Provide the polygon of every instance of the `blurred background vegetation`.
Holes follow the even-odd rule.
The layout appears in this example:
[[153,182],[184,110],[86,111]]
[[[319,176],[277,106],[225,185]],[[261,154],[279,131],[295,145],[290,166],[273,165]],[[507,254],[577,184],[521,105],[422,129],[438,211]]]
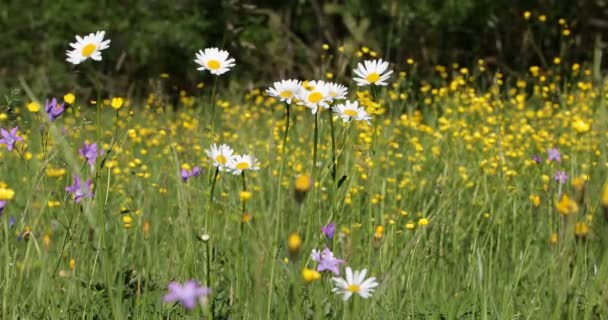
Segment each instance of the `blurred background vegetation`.
[[[552,64],[555,56],[566,62],[597,62],[603,46],[600,36],[608,31],[608,0],[549,0],[525,1],[503,0],[358,0],[336,1],[308,0],[229,1],[203,0],[144,0],[134,1],[112,0],[86,1],[64,0],[2,0],[0,14],[0,90],[19,87],[21,78],[39,92],[46,93],[84,90],[93,83],[101,83],[105,90],[135,97],[149,91],[161,74],[167,73],[173,88],[194,89],[199,81],[209,82],[211,78],[196,71],[193,59],[197,49],[214,46],[228,50],[237,60],[237,66],[221,85],[227,86],[236,81],[239,86],[261,86],[283,77],[313,78],[323,76],[324,68],[349,77],[349,69],[344,61],[352,61],[362,46],[367,46],[399,67],[406,64],[406,58],[414,58],[420,74],[431,73],[435,65],[457,63],[471,65],[481,58],[485,60],[489,68],[507,73],[525,72],[531,65],[545,66]],[[103,52],[102,63],[86,63],[75,68],[65,61],[65,51],[76,34],[82,35],[104,29],[112,41],[110,49]],[[322,44],[329,44],[330,50],[321,50]]]

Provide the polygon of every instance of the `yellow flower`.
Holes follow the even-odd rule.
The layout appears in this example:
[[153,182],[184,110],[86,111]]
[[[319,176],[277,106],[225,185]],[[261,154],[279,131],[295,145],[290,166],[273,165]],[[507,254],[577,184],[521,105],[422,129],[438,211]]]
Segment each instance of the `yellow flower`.
[[575,190],[580,191],[584,188],[585,185],[587,180],[588,180],[588,176],[586,175],[581,175],[574,178],[573,178],[571,183]]
[[308,192],[312,186],[312,181],[311,177],[307,174],[301,174],[296,177],[295,184],[295,190],[298,192]]
[[32,102],[28,103],[26,107],[27,107],[28,111],[35,113],[39,111],[40,109],[40,104],[37,102]]
[[315,270],[307,268],[304,268],[302,271],[302,276],[305,281],[309,283],[316,280],[319,280],[321,277],[320,273]]
[[561,199],[561,200],[556,203],[556,207],[559,213],[563,215],[567,215],[572,214],[577,212],[579,208],[578,207],[577,203],[573,200],[571,200],[568,196],[564,194]]
[[132,223],[133,219],[128,215],[124,215],[122,218],[123,223],[123,227],[126,229],[130,229],[132,227]]
[[579,222],[575,224],[574,228],[575,236],[580,238],[584,238],[588,235],[589,231],[589,227],[587,223],[583,222]]
[[405,225],[406,229],[407,229],[411,230],[415,228],[415,224],[413,223],[408,223]]
[[375,228],[374,237],[374,239],[378,240],[382,239],[384,231],[384,227],[380,225]]
[[12,189],[3,187],[1,188],[0,189],[0,201],[12,200],[14,197],[15,193]]
[[429,224],[429,220],[426,218],[422,218],[418,220],[418,225],[423,226],[427,225]]
[[531,12],[529,11],[525,11],[523,14],[523,16],[525,20],[529,20],[531,16]]
[[51,244],[51,239],[50,234],[46,233],[43,237],[43,243],[45,248],[48,250]]
[[601,197],[601,205],[606,208],[608,208],[608,183],[606,183],[603,188],[602,190]]
[[249,212],[244,212],[241,217],[241,221],[242,223],[246,223],[250,222],[252,218],[251,214],[247,213]]
[[124,99],[120,97],[114,97],[116,98],[112,98],[111,103],[111,107],[115,109],[116,110],[120,109],[123,105]]
[[70,105],[74,103],[75,101],[75,95],[72,93],[66,93],[63,98],[66,103]]
[[245,202],[251,199],[252,197],[252,193],[248,191],[241,191],[240,194],[240,200],[244,202]]
[[572,128],[578,133],[585,133],[589,131],[590,129],[590,124],[585,122],[581,119],[576,119],[572,124]]
[[558,241],[558,234],[555,232],[553,232],[550,237],[550,243],[552,244],[556,244]]
[[287,244],[289,251],[293,254],[297,254],[299,251],[302,244],[302,239],[300,235],[294,232],[295,233],[291,233],[288,237]]
[[75,259],[71,258],[69,261],[69,268],[70,270],[74,270],[76,266],[76,262]]
[[535,208],[539,207],[541,199],[540,196],[531,194],[529,198]]
[[64,168],[47,168],[46,172],[47,176],[52,178],[56,178],[64,176],[67,172],[68,171]]

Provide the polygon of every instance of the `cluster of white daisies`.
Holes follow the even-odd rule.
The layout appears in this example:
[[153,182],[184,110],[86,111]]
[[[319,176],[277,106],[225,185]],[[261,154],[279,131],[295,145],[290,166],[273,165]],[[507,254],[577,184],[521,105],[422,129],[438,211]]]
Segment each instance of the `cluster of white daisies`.
[[[277,98],[289,104],[295,103],[310,108],[313,114],[317,113],[319,108],[331,109],[345,122],[352,120],[369,122],[371,118],[364,108],[359,106],[358,102],[346,100],[342,103],[337,103],[332,107],[333,102],[346,99],[348,88],[340,84],[322,81],[310,81],[304,82],[297,80],[283,80],[275,83],[272,87],[267,90],[267,94]],[[76,36],[76,42],[69,44],[73,48],[67,52],[67,61],[78,64],[90,58],[97,61],[101,60],[101,50],[109,48],[110,40],[104,40],[105,31],[99,31],[83,37]],[[377,60],[368,60],[358,64],[353,71],[356,76],[352,79],[360,86],[372,85],[385,86],[393,71],[388,69],[389,63],[381,59]],[[209,48],[197,51],[195,62],[199,65],[197,69],[202,71],[206,70],[215,75],[220,75],[225,73],[235,66],[235,60],[229,56],[227,51],[216,48]]]
[[259,164],[254,156],[246,154],[240,155],[235,154],[232,148],[225,144],[218,145],[212,144],[209,149],[205,151],[209,158],[211,159],[212,165],[220,171],[225,171],[233,174],[238,175],[245,171],[250,170],[254,171],[259,169]]

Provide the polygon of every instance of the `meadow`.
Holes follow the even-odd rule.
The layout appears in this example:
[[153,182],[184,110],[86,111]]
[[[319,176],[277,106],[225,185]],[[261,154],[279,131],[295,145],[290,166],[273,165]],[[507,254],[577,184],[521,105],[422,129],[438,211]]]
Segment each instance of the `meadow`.
[[[262,88],[227,89],[222,83],[231,77],[234,64],[227,51],[209,48],[192,54],[193,73],[200,73],[201,82],[194,92],[180,91],[175,103],[160,91],[138,98],[107,94],[97,85],[93,98],[69,91],[42,97],[21,80],[22,103],[0,113],[1,226],[0,319],[541,319],[604,319],[608,313],[608,266],[606,262],[608,193],[605,188],[608,83],[594,75],[592,64],[554,59],[548,67],[530,66],[524,74],[506,76],[480,59],[467,65],[436,65],[433,80],[419,81],[417,61],[404,56],[384,63],[379,53],[364,46],[348,57],[343,47],[326,45],[317,49],[321,56],[345,57],[342,71],[321,66],[317,79],[279,80]],[[92,67],[112,51],[111,34],[95,33],[67,45],[67,65]],[[169,81],[171,74],[161,74],[156,81]]]

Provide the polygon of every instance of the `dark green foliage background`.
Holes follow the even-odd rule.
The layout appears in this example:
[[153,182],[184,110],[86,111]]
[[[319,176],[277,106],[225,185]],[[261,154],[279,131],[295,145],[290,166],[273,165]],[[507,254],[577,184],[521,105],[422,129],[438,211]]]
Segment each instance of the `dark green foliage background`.
[[[81,89],[97,82],[112,91],[135,93],[149,89],[151,79],[164,72],[169,73],[175,86],[188,89],[201,80],[201,75],[195,71],[194,54],[198,49],[215,46],[227,49],[237,60],[236,76],[230,78],[244,84],[262,85],[284,76],[315,77],[318,68],[321,43],[328,43],[334,46],[345,44],[349,49],[365,45],[379,51],[381,56],[402,65],[405,57],[414,57],[423,66],[456,62],[471,64],[478,58],[485,58],[497,68],[507,71],[523,70],[532,64],[542,65],[555,56],[579,61],[590,60],[593,52],[595,35],[606,33],[608,3],[604,0],[553,0],[539,1],[487,0],[400,0],[384,1],[362,0],[339,1],[301,0],[240,1],[148,0],[131,1],[117,0],[86,1],[64,0],[3,0],[0,10],[0,89],[19,87],[19,76],[41,92]],[[101,64],[86,64],[76,68],[65,62],[65,51],[76,34],[83,34],[105,29],[112,43]],[[556,21],[560,18],[566,18],[573,32],[573,37],[562,38]],[[547,15],[548,21],[542,25],[534,18],[526,22],[521,15],[526,10]]]

